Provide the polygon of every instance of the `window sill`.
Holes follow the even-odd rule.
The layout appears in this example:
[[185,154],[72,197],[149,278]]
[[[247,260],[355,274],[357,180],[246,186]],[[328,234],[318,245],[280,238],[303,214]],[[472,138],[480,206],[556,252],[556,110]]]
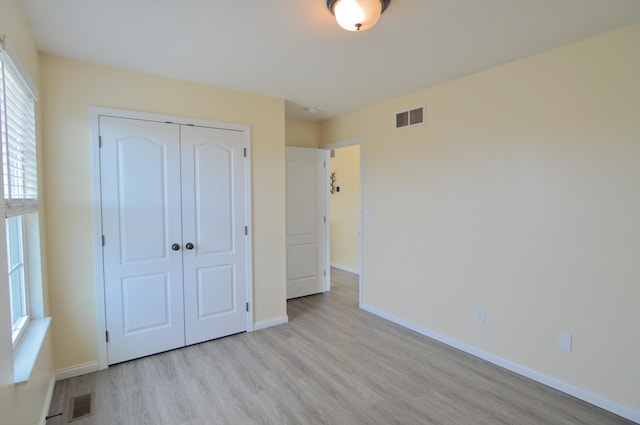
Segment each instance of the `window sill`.
[[51,322],[51,317],[39,319],[32,319],[26,332],[23,336],[14,354],[14,382],[18,385],[27,383],[32,373],[46,336]]

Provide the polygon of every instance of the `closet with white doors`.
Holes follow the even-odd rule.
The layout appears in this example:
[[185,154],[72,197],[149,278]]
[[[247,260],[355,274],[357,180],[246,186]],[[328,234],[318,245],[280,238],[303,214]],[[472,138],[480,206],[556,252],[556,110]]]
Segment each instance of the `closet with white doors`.
[[247,247],[248,204],[246,158],[248,139],[246,132],[242,130],[100,115],[98,119],[100,146],[100,186],[105,315],[108,365],[213,339],[247,330],[247,305],[249,251]]

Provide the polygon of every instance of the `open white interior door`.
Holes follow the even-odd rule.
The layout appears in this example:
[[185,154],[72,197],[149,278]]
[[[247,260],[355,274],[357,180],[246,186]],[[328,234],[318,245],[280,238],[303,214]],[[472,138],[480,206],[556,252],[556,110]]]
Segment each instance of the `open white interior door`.
[[287,227],[287,299],[319,293],[327,290],[326,279],[326,252],[325,183],[325,150],[318,149],[286,147],[286,193],[287,215],[286,219]]

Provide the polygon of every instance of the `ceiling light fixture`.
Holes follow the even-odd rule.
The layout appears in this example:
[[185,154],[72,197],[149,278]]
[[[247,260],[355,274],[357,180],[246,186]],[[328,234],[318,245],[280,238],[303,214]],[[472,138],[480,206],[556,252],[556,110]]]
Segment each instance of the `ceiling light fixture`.
[[339,25],[343,28],[349,31],[364,31],[374,26],[388,6],[391,0],[327,0],[327,7],[335,17]]

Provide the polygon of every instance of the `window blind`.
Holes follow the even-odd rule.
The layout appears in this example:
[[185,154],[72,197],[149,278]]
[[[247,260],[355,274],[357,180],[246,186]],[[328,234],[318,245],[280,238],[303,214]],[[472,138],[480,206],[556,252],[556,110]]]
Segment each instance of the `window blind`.
[[29,86],[8,53],[4,39],[0,51],[0,121],[2,141],[2,153],[3,181],[6,218],[36,211],[38,207],[37,163],[35,125],[35,99]]

